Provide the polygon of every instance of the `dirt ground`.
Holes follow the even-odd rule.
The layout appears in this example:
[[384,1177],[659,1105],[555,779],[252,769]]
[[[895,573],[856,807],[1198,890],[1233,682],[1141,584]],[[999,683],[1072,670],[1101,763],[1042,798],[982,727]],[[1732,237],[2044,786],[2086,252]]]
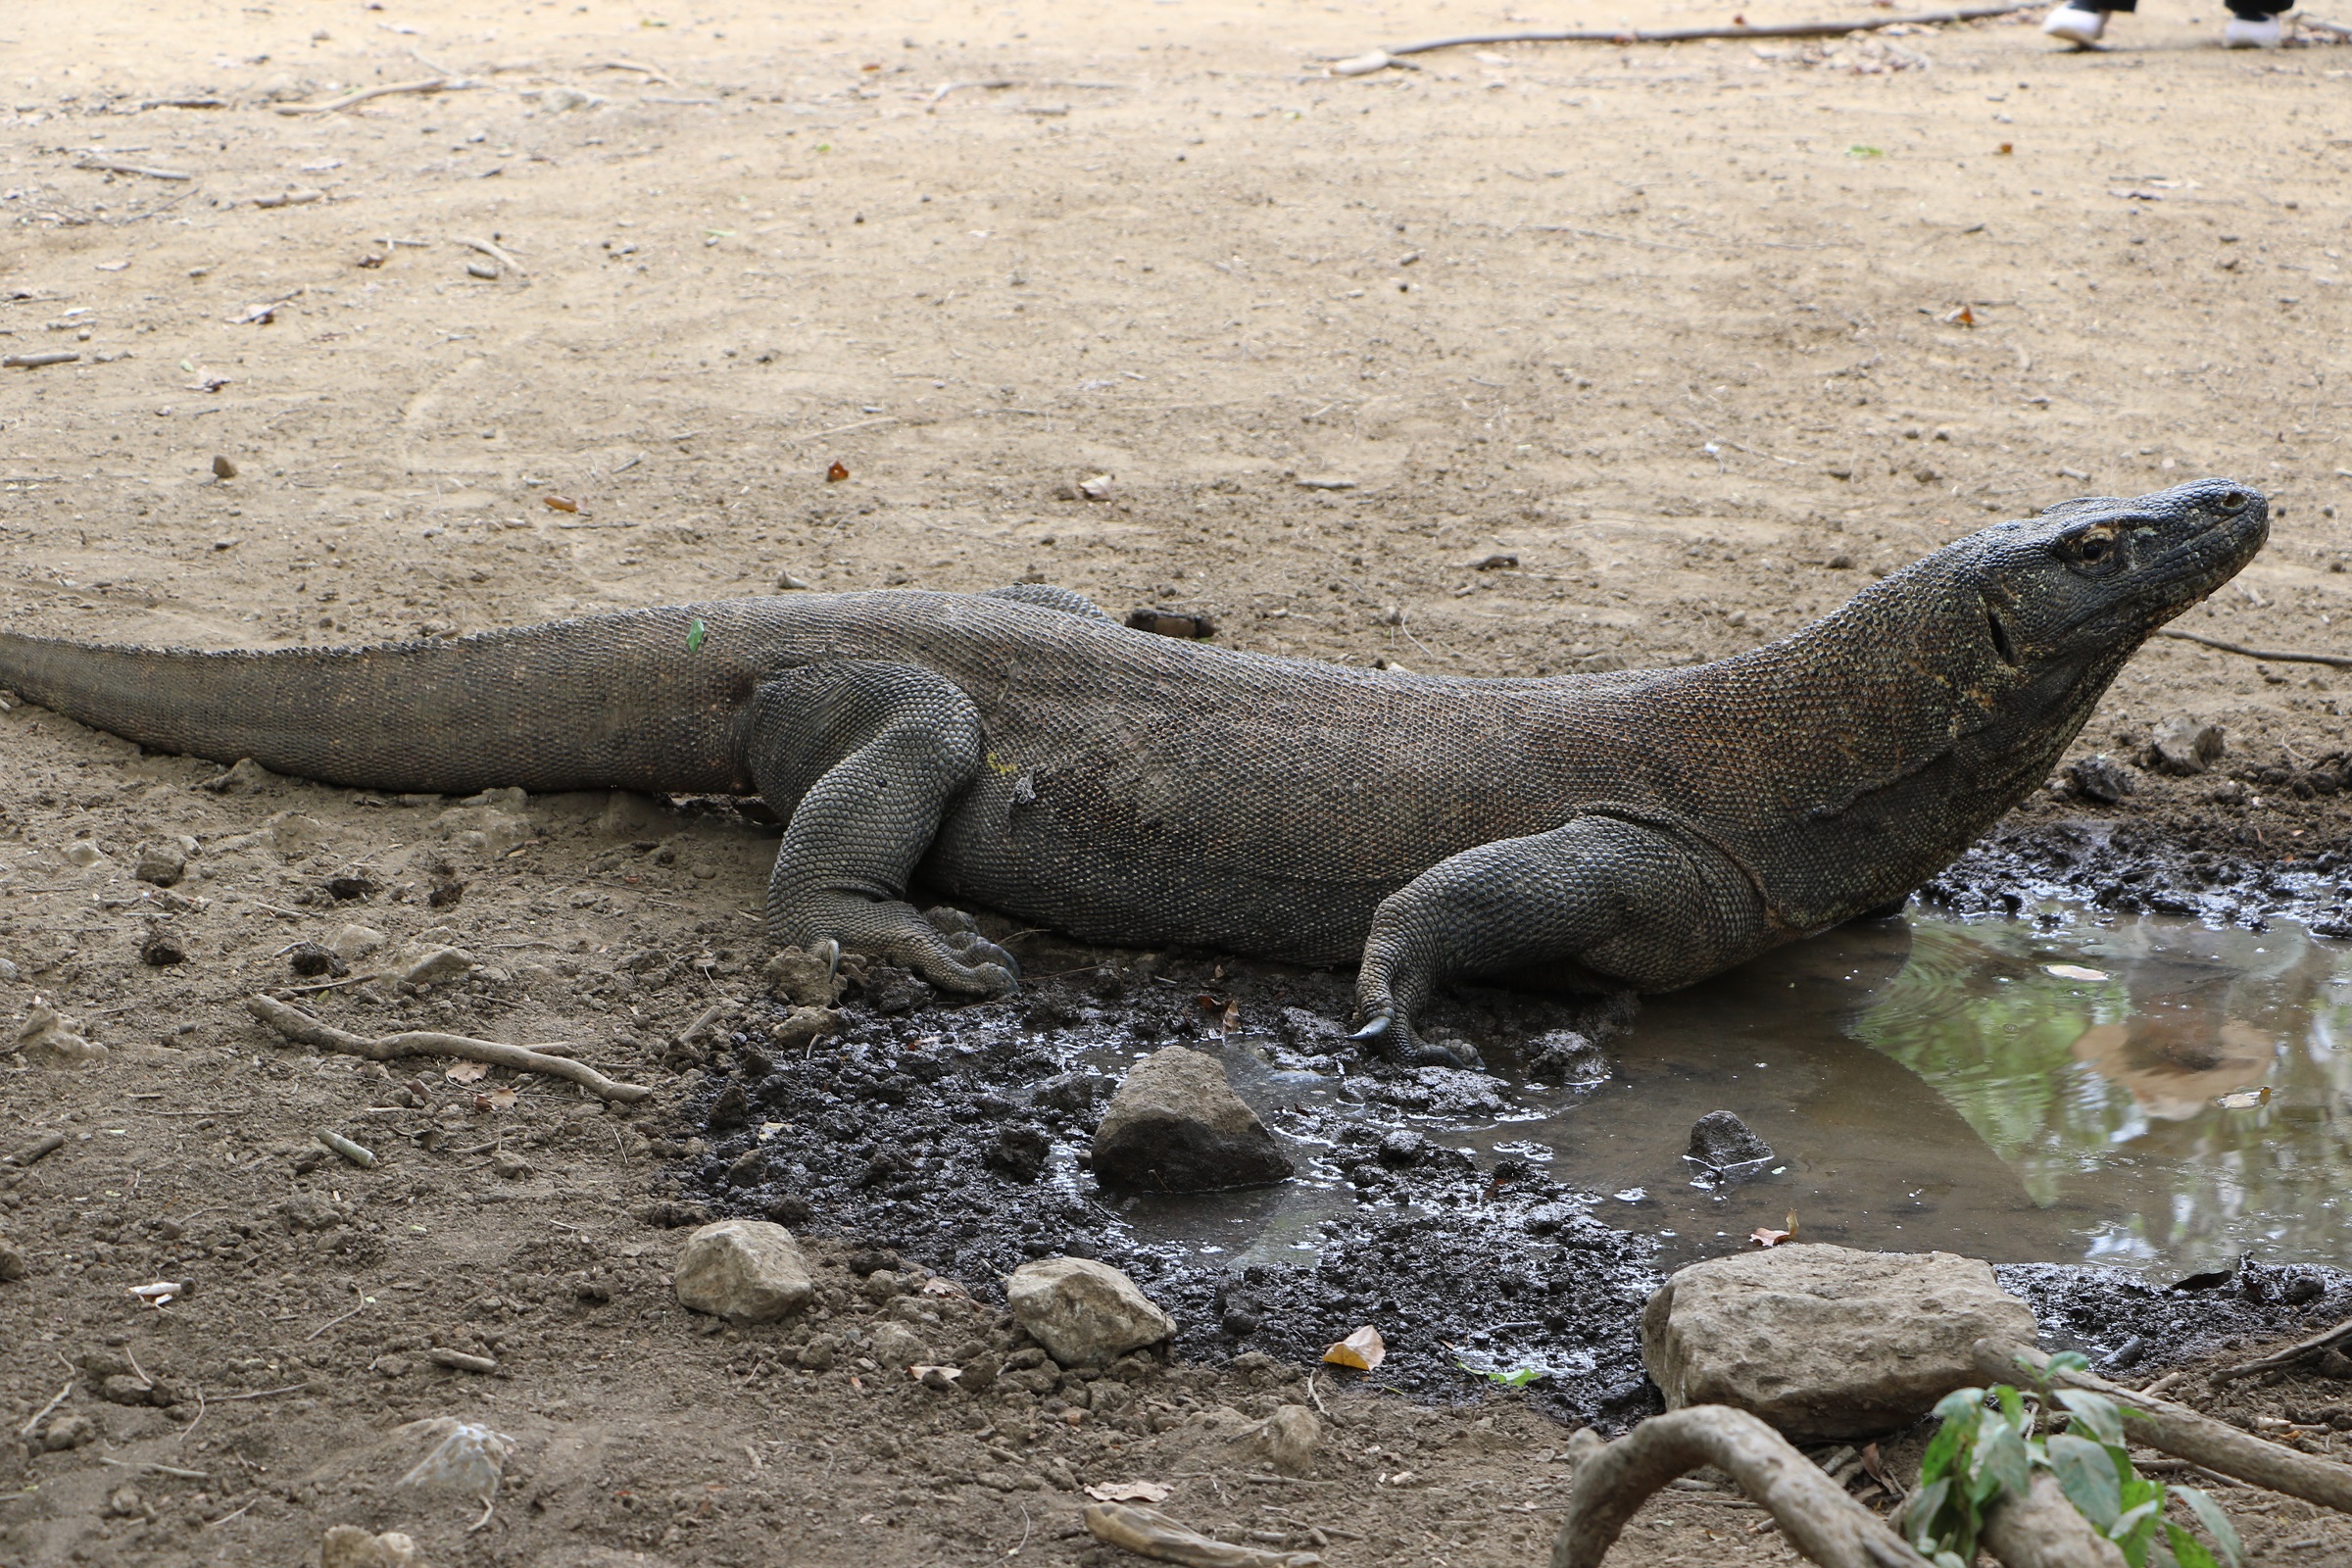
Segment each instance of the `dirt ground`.
[[[2023,19],[1826,43],[1459,48],[1353,79],[1325,65],[1382,43],[1509,24],[1501,5],[1002,4],[129,4],[95,0],[0,16],[0,356],[79,355],[0,374],[0,623],[77,637],[223,647],[439,635],[587,611],[805,586],[981,589],[1027,577],[1208,615],[1231,646],[1454,673],[1526,674],[1712,658],[1774,637],[1952,535],[2063,499],[2224,473],[2274,498],[2269,551],[2183,628],[2251,647],[2343,653],[2352,461],[2344,415],[2352,49],[2223,55],[2218,6],[2154,6],[2101,54],[2056,53]],[[715,999],[750,992],[769,829],[704,803],[408,801],[277,780],[205,790],[215,773],[19,707],[0,714],[0,1011],[53,1007],[111,1054],[102,1067],[0,1074],[0,1146],[64,1145],[0,1176],[0,1232],[27,1271],[0,1284],[0,1396],[10,1430],[82,1439],[39,1457],[0,1446],[0,1556],[29,1564],[312,1561],[328,1523],[410,1530],[435,1564],[1108,1561],[1075,1526],[1082,1486],[1155,1479],[1189,1522],[1351,1563],[1535,1563],[1547,1548],[1567,1433],[1510,1394],[1435,1409],[1264,1361],[1149,1371],[1130,1386],[940,1394],[858,1369],[857,1337],[893,1312],[939,1346],[1008,1344],[982,1280],[903,1303],[821,1238],[823,1320],[737,1332],[680,1311],[663,1275],[682,1233],[660,1226],[705,1079],[669,1043]],[[2252,788],[2153,780],[2116,815],[2206,821],[2263,856],[2343,844],[2339,673],[2160,641],[2132,663],[2082,747],[2132,756],[2176,712],[2219,720]],[[482,966],[422,998],[366,986],[306,999],[341,1024],[565,1041],[655,1099],[623,1111],[539,1078],[470,1082],[287,1049],[245,1017],[245,996],[292,981],[284,950],[352,923],[474,951]],[[1690,1493],[1646,1509],[1618,1555],[1631,1564],[1788,1561],[1736,1501]],[[519,1442],[495,1508],[393,1488],[419,1453],[402,1421],[481,1420]],[[2352,1534],[2293,1503],[2230,1494],[2258,1561],[2352,1562]],[[1310,1475],[1270,1479],[1250,1430],[1279,1403],[1321,1401],[1332,1421]],[[169,895],[130,877],[135,846],[186,837],[199,851]],[[1725,20],[1680,3],[1526,23],[1674,25]],[[293,114],[347,89],[438,76],[477,85]],[[2289,1382],[2235,1396],[2301,1421],[2328,1393]],[[313,1148],[324,1128],[376,1151],[364,1171]],[[1775,0],[1752,23],[1817,15]]]

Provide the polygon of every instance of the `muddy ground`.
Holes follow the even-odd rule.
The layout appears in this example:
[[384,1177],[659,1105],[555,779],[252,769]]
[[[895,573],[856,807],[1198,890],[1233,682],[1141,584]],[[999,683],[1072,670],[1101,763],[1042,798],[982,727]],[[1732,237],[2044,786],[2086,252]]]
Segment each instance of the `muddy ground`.
[[[779,7],[92,4],[0,17],[0,356],[80,356],[0,374],[0,618],[24,630],[219,647],[439,635],[583,611],[776,589],[1065,582],[1108,605],[1197,609],[1236,647],[1458,673],[1518,674],[1713,658],[1777,635],[1953,534],[2067,497],[2227,473],[2273,496],[2271,549],[2184,628],[2250,647],[2344,653],[2346,230],[2351,50],[2222,55],[2217,11],[2128,18],[2113,53],[2064,56],[2010,21],[1827,44],[1456,49],[1352,80],[1323,65],[1380,42],[1505,24],[1496,6]],[[950,1562],[1103,1554],[1074,1529],[1083,1485],[1157,1479],[1180,1516],[1238,1538],[1322,1546],[1332,1562],[1533,1563],[1549,1538],[1568,1419],[1621,1423],[1647,1407],[1625,1331],[1648,1253],[1527,1173],[1375,1161],[1320,1270],[1217,1281],[1136,1245],[1065,1160],[1086,1101],[1025,1099],[1111,1032],[1316,1056],[1346,982],[1184,955],[1080,953],[1025,936],[1030,992],[985,1009],[854,997],[847,1053],[764,1060],[756,899],[774,830],[716,801],[415,801],[273,780],[229,782],[20,706],[0,717],[0,1012],[51,1005],[110,1054],[82,1071],[12,1066],[0,1083],[0,1144],[63,1146],[0,1176],[0,1231],[27,1271],[0,1284],[0,1373],[10,1429],[79,1440],[36,1458],[0,1446],[0,1554],[33,1564],[301,1561],[334,1521],[411,1530],[435,1563]],[[2104,906],[2341,924],[2346,833],[2337,672],[2160,641],[2134,662],[2078,748],[2132,760],[2179,712],[2226,726],[2221,768],[2107,803],[2042,795],[1927,895],[1984,912],[2048,885]],[[860,1338],[893,1313],[948,1355],[1019,1349],[996,1313],[995,1270],[1073,1239],[1148,1276],[1184,1322],[1175,1365],[1084,1385],[1035,1367],[980,1399],[861,1369]],[[296,983],[285,949],[352,925],[466,947],[479,966],[419,996],[377,982],[307,994],[338,1024],[564,1041],[655,1098],[614,1109],[564,1085],[290,1050],[245,1017],[245,996]],[[2058,1336],[2147,1365],[2203,1364],[2352,1309],[2335,1275],[2313,1298],[2259,1270],[2213,1292],[2017,1274]],[[662,1275],[687,1219],[719,1209],[790,1217],[824,1265],[816,1320],[740,1333],[680,1312]],[[485,1420],[520,1443],[496,1507],[398,1491],[402,1421]],[[1739,1503],[1690,1493],[1647,1509],[1620,1552],[1639,1564],[1788,1560]],[[2352,1535],[2293,1504],[2229,1495],[2263,1561],[2352,1561]],[[1249,1432],[1281,1401],[1327,1405],[1331,1431],[1311,1476],[1271,1481]],[[1374,1391],[1304,1374],[1318,1339],[1381,1317],[1399,1348]],[[2325,1429],[2342,1385],[2301,1379],[2198,1399]],[[1446,1347],[1583,1359],[1547,1385],[1481,1394]],[[296,114],[344,90],[438,75],[481,85]],[[1506,1067],[1522,1022],[1471,998],[1457,1023]],[[173,889],[131,876],[140,844],[196,844]],[[372,1149],[372,1169],[318,1156],[321,1128]],[[989,1095],[1044,1136],[1004,1143]],[[970,1292],[906,1297],[932,1269]],[[1675,3],[1640,23],[1724,20]]]

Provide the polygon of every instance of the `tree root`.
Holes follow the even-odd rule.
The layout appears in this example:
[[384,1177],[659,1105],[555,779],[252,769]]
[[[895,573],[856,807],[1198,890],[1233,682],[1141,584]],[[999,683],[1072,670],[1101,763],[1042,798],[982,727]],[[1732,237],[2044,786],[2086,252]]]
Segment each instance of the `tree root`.
[[1279,1551],[1221,1542],[1198,1533],[1152,1508],[1111,1502],[1094,1502],[1085,1507],[1082,1518],[1088,1531],[1100,1540],[1134,1554],[1181,1564],[1188,1568],[1318,1568],[1323,1559],[1315,1553]]
[[2072,1504],[2051,1473],[2036,1470],[2026,1496],[2002,1496],[1987,1508],[1982,1538],[1984,1548],[2006,1568],[2127,1568],[2127,1560],[2117,1545],[2099,1535],[2086,1518]]
[[2126,1434],[2131,1440],[2237,1480],[2341,1511],[2352,1512],[2352,1467],[2278,1445],[2174,1402],[2134,1391],[2086,1372],[2049,1371],[2047,1354],[2029,1348],[1985,1340],[1973,1348],[1978,1371],[1994,1381],[2034,1381],[2095,1392],[2113,1399],[2124,1411]]
[[1723,1405],[1696,1405],[1648,1419],[1615,1443],[1605,1443],[1589,1428],[1579,1431],[1569,1444],[1574,1475],[1567,1516],[1554,1542],[1551,1568],[1596,1568],[1631,1517],[1651,1495],[1690,1471],[1711,1464],[1731,1474],[1748,1496],[1766,1508],[1791,1545],[1824,1568],[1927,1568],[1926,1559],[1759,1417]]
[[256,1018],[289,1040],[326,1050],[381,1061],[409,1054],[443,1055],[554,1076],[578,1084],[607,1102],[630,1103],[649,1099],[652,1089],[612,1081],[582,1062],[516,1046],[429,1031],[410,1031],[371,1039],[335,1028],[272,998],[259,994],[248,998],[247,1008]]

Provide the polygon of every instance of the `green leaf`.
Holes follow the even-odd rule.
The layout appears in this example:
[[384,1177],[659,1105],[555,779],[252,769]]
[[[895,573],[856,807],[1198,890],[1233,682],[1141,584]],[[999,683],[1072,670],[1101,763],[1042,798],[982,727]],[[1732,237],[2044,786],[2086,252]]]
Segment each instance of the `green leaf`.
[[1935,1482],[1946,1476],[1953,1467],[1961,1446],[1961,1428],[1955,1423],[1947,1420],[1931,1440],[1923,1455],[1921,1477],[1923,1484]]
[[2004,1423],[1995,1425],[1979,1446],[1977,1459],[1980,1474],[1996,1485],[2002,1494],[2021,1496],[2027,1490],[2031,1479],[2031,1460],[2023,1439],[2018,1429]]
[[708,633],[706,623],[699,617],[692,621],[686,642],[687,650],[690,654],[698,653],[706,642]]
[[2238,1568],[2243,1559],[2243,1546],[2231,1521],[2208,1494],[2196,1487],[2175,1486],[2170,1489],[2173,1494],[2185,1502],[2214,1541],[2229,1568]]
[[2080,1420],[2085,1429],[2102,1444],[2119,1446],[2125,1443],[2120,1414],[2114,1401],[2103,1395],[2073,1389],[2058,1389],[2053,1396]]
[[2179,1568],[2221,1568],[2213,1554],[2187,1531],[2179,1525],[2166,1521],[2165,1530]]
[[[2156,1516],[2162,1505],[2161,1499],[2149,1499],[2124,1511],[2106,1531],[2109,1539],[2121,1543],[2136,1535],[2150,1533]],[[2143,1526],[2150,1528],[2143,1532]]]
[[1931,1550],[1935,1542],[1934,1522],[1943,1507],[1951,1489],[1951,1480],[1947,1477],[1924,1484],[1914,1491],[1905,1510],[1904,1527],[1923,1555]]
[[2053,1376],[2061,1372],[2086,1373],[2090,1367],[2087,1357],[2081,1351],[2066,1350],[2054,1353],[2047,1358],[2045,1373]]
[[1947,1550],[1937,1550],[1930,1560],[1938,1568],[1970,1568],[1970,1565],[1954,1552]]
[[1871,145],[1855,144],[1846,148],[1846,155],[1850,157],[1872,159],[1880,158],[1885,156],[1883,149]]
[[2008,1422],[2022,1433],[2027,1423],[2024,1401],[2018,1390],[2012,1386],[2004,1384],[1994,1386],[1991,1392],[1998,1403],[2001,1412]]
[[1940,1421],[1948,1425],[1965,1422],[1971,1432],[1982,1413],[1986,1391],[1980,1388],[1963,1388],[1948,1395],[1935,1406],[1934,1414]]
[[2123,1513],[2120,1484],[2110,1453],[2104,1446],[2070,1433],[2050,1436],[2045,1445],[2051,1470],[2067,1496],[2086,1519],[2104,1534]]

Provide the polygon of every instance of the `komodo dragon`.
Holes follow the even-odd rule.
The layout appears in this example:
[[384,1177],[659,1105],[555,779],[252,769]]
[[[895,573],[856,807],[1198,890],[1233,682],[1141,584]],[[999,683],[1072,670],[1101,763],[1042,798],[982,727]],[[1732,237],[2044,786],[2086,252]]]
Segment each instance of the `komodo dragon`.
[[1070,591],[1032,585],[974,596],[919,591],[798,594],[595,615],[441,641],[332,649],[208,652],[87,645],[0,632],[0,683],[56,711],[147,746],[356,787],[419,792],[583,789],[758,793],[788,822],[767,891],[766,933],[775,945],[842,944],[959,994],[997,994],[1015,983],[1009,956],[905,902],[910,879],[1082,940],[1190,945],[1319,965],[1357,958],[1362,1032],[1402,1061],[1454,1059],[1414,1037],[1411,1015],[1443,979],[1476,976],[1578,990],[1670,990],[1907,897],[2042,781],[2124,662],[2157,629],[2240,570],[2268,536],[2268,503],[2250,488],[2210,479],[2142,497],[2082,499],[1972,534],[1867,588],[1836,612],[1773,643],[1703,665],[1546,678],[1472,679],[1387,672],[1226,650],[1124,629]]

